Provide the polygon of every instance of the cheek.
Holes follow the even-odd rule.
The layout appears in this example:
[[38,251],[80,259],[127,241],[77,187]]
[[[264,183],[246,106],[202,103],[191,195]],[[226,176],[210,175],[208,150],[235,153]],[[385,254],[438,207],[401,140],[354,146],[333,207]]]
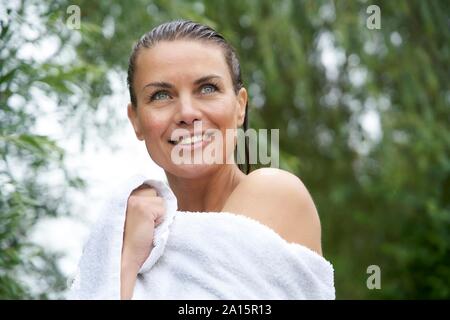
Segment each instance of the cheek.
[[157,137],[161,135],[167,127],[168,123],[166,119],[161,115],[155,114],[153,114],[149,112],[149,113],[145,115],[146,116],[142,118],[142,125],[145,137],[148,138],[153,137]]
[[235,126],[236,114],[235,102],[234,99],[226,98],[215,101],[212,105],[208,106],[208,110],[209,110],[208,114],[213,122],[217,123],[221,127],[232,128]]
[[227,97],[226,99],[222,99],[215,101],[214,105],[209,106],[211,111],[208,114],[209,119],[221,130],[223,140],[221,145],[222,147],[222,155],[223,159],[220,160],[224,163],[233,155],[236,142],[235,131],[229,129],[237,129],[237,118],[236,114],[237,110],[236,105],[236,99],[233,97]]
[[142,119],[141,123],[142,123],[144,139],[148,154],[157,165],[162,166],[167,162],[167,154],[161,151],[165,144],[163,137],[169,125],[169,118],[162,113],[156,112],[148,112]]

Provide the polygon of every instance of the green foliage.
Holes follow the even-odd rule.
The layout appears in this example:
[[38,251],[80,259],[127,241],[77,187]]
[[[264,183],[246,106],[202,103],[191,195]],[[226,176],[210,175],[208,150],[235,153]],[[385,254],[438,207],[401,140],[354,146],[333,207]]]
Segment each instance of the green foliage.
[[[75,50],[77,59],[68,64],[56,63],[54,58],[40,64],[13,58],[22,43],[12,40],[11,26],[3,24],[1,33],[2,45],[10,54],[1,54],[0,146],[2,178],[15,188],[1,188],[1,211],[11,217],[0,221],[0,236],[2,252],[0,270],[8,270],[8,277],[1,277],[0,295],[4,297],[24,296],[25,292],[5,265],[21,266],[16,254],[21,251],[27,232],[39,217],[58,210],[47,208],[46,194],[32,194],[32,187],[45,185],[45,179],[14,179],[8,177],[7,161],[35,165],[32,175],[40,178],[50,164],[61,163],[62,152],[53,141],[29,132],[40,110],[11,107],[8,99],[14,94],[24,97],[24,105],[32,104],[27,87],[37,85],[61,104],[62,121],[78,119],[75,132],[85,138],[84,129],[100,126],[94,114],[101,109],[100,99],[112,91],[104,75],[108,70],[125,73],[132,44],[145,32],[163,21],[183,18],[209,24],[223,34],[236,48],[241,59],[244,81],[250,93],[250,121],[253,128],[280,128],[280,166],[300,176],[314,197],[322,221],[324,254],[335,266],[337,298],[450,298],[450,133],[449,84],[450,34],[448,27],[449,1],[328,1],[261,0],[235,1],[133,1],[74,1],[81,9],[81,31],[70,31],[62,25],[68,2],[50,2],[42,16],[47,24],[42,36],[56,35],[60,38],[61,50],[65,45]],[[367,267],[373,264],[381,267],[381,290],[370,290],[366,288]],[[366,26],[367,8],[372,3],[381,8],[381,29],[369,30]],[[360,122],[369,116],[380,121],[380,134],[370,134]],[[325,67],[321,59],[328,51],[334,51],[335,71]],[[14,248],[4,254],[4,248]]]
[[[0,298],[5,299],[44,298],[59,298],[66,288],[66,281],[57,264],[59,254],[49,251],[30,241],[30,235],[37,222],[44,217],[55,217],[69,214],[69,204],[65,196],[72,188],[84,188],[84,181],[66,170],[64,163],[65,152],[54,139],[34,132],[37,119],[45,113],[46,107],[34,99],[36,90],[50,97],[56,97],[56,101],[63,110],[71,109],[72,105],[66,102],[73,93],[72,89],[94,83],[85,80],[86,74],[95,75],[96,68],[88,68],[86,64],[80,63],[71,67],[57,62],[60,46],[54,54],[41,61],[25,54],[23,49],[33,45],[39,46],[40,42],[48,37],[56,36],[61,46],[67,39],[67,35],[57,32],[50,23],[53,9],[51,5],[40,6],[38,2],[17,3],[18,7],[5,6],[5,14],[0,17],[1,28],[0,37],[0,185]],[[64,177],[63,184],[59,185],[52,179],[58,175]],[[65,117],[73,116],[77,113],[72,111],[66,114],[62,113],[61,120],[66,122]],[[34,17],[29,16],[32,8]],[[39,19],[40,24],[33,19]]]

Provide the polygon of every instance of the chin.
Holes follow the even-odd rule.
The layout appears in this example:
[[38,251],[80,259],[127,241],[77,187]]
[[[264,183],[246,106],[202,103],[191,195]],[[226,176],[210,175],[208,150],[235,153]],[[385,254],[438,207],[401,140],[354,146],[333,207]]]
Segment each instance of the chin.
[[178,165],[172,164],[167,170],[170,174],[182,178],[192,179],[195,178],[199,178],[208,174],[218,169],[221,166],[217,164],[176,164]]

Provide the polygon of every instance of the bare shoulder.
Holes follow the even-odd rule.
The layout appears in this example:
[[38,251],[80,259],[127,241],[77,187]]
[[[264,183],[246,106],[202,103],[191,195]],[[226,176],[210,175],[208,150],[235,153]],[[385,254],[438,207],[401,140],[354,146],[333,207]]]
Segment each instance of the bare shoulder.
[[287,241],[297,243],[305,246],[322,255],[321,242],[321,228],[319,216],[313,201],[307,189],[301,180],[296,176],[286,171],[273,168],[263,168],[251,172],[235,189],[227,200],[222,211],[242,214],[259,221],[271,228]]

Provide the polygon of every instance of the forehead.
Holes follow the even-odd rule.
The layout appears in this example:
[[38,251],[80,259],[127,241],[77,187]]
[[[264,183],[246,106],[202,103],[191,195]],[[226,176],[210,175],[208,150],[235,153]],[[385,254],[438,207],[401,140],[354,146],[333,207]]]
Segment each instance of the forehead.
[[231,83],[231,76],[224,55],[223,51],[219,45],[215,44],[207,43],[197,40],[176,40],[174,41],[162,41],[150,48],[141,49],[136,60],[135,71],[136,69],[135,79],[137,85],[145,85],[144,82],[157,81],[165,81],[173,83],[180,81],[189,81],[193,79],[197,79],[203,76],[215,73]]

